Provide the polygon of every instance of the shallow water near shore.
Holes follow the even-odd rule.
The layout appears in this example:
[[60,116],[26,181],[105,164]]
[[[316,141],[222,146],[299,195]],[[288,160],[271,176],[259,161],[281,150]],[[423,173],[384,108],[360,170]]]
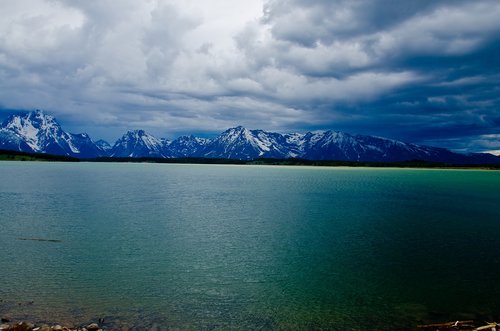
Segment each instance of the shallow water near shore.
[[464,319],[494,319],[500,317],[500,244],[500,172],[496,171],[198,165],[146,164],[0,162],[0,314],[35,320],[77,323],[104,318],[110,323],[136,328],[154,324],[164,328],[197,329],[349,329],[364,330],[413,329],[419,322]]

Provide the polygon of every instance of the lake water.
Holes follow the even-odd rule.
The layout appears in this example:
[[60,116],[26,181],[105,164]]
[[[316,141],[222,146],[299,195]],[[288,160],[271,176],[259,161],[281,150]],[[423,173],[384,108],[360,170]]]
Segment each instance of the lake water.
[[[500,319],[500,171],[490,171],[200,165],[0,162],[0,314],[36,320],[73,323],[96,320],[101,317],[115,327],[171,329],[286,329],[413,330],[417,323],[472,318],[479,319]],[[18,238],[60,240],[61,242],[22,240]]]

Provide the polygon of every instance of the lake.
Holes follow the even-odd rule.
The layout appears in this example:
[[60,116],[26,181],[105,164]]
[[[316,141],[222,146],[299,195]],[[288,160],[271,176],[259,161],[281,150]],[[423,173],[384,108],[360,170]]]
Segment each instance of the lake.
[[0,162],[0,314],[40,321],[81,323],[101,318],[114,327],[137,329],[148,327],[163,329],[286,329],[413,330],[418,323],[472,318],[481,322],[485,319],[500,319],[500,171],[297,167],[156,164]]

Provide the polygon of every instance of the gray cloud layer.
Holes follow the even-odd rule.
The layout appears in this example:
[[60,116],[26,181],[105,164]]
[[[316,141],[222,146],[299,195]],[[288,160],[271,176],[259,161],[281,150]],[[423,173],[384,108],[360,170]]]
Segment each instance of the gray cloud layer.
[[0,107],[3,113],[16,109],[42,108],[54,114],[65,123],[98,136],[114,139],[125,129],[144,128],[160,136],[173,136],[185,132],[215,132],[237,125],[274,130],[336,129],[391,137],[419,143],[435,144],[460,150],[500,150],[499,73],[500,27],[500,3],[495,0],[468,1],[296,0],[241,1],[215,0],[201,2],[193,0],[111,1],[20,0],[1,3],[0,38]]

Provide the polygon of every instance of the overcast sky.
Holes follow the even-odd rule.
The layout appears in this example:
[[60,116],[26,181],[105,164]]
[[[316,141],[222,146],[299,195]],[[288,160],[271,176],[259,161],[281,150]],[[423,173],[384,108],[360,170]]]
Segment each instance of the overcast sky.
[[69,132],[89,132],[95,140],[104,138],[112,142],[129,129],[144,129],[159,137],[173,138],[186,133],[211,135],[238,125],[272,131],[287,132],[329,129],[382,136],[423,144],[446,147],[459,151],[500,150],[500,0],[474,0],[202,0],[18,0],[0,2],[0,120],[13,111],[41,109],[55,116]]

